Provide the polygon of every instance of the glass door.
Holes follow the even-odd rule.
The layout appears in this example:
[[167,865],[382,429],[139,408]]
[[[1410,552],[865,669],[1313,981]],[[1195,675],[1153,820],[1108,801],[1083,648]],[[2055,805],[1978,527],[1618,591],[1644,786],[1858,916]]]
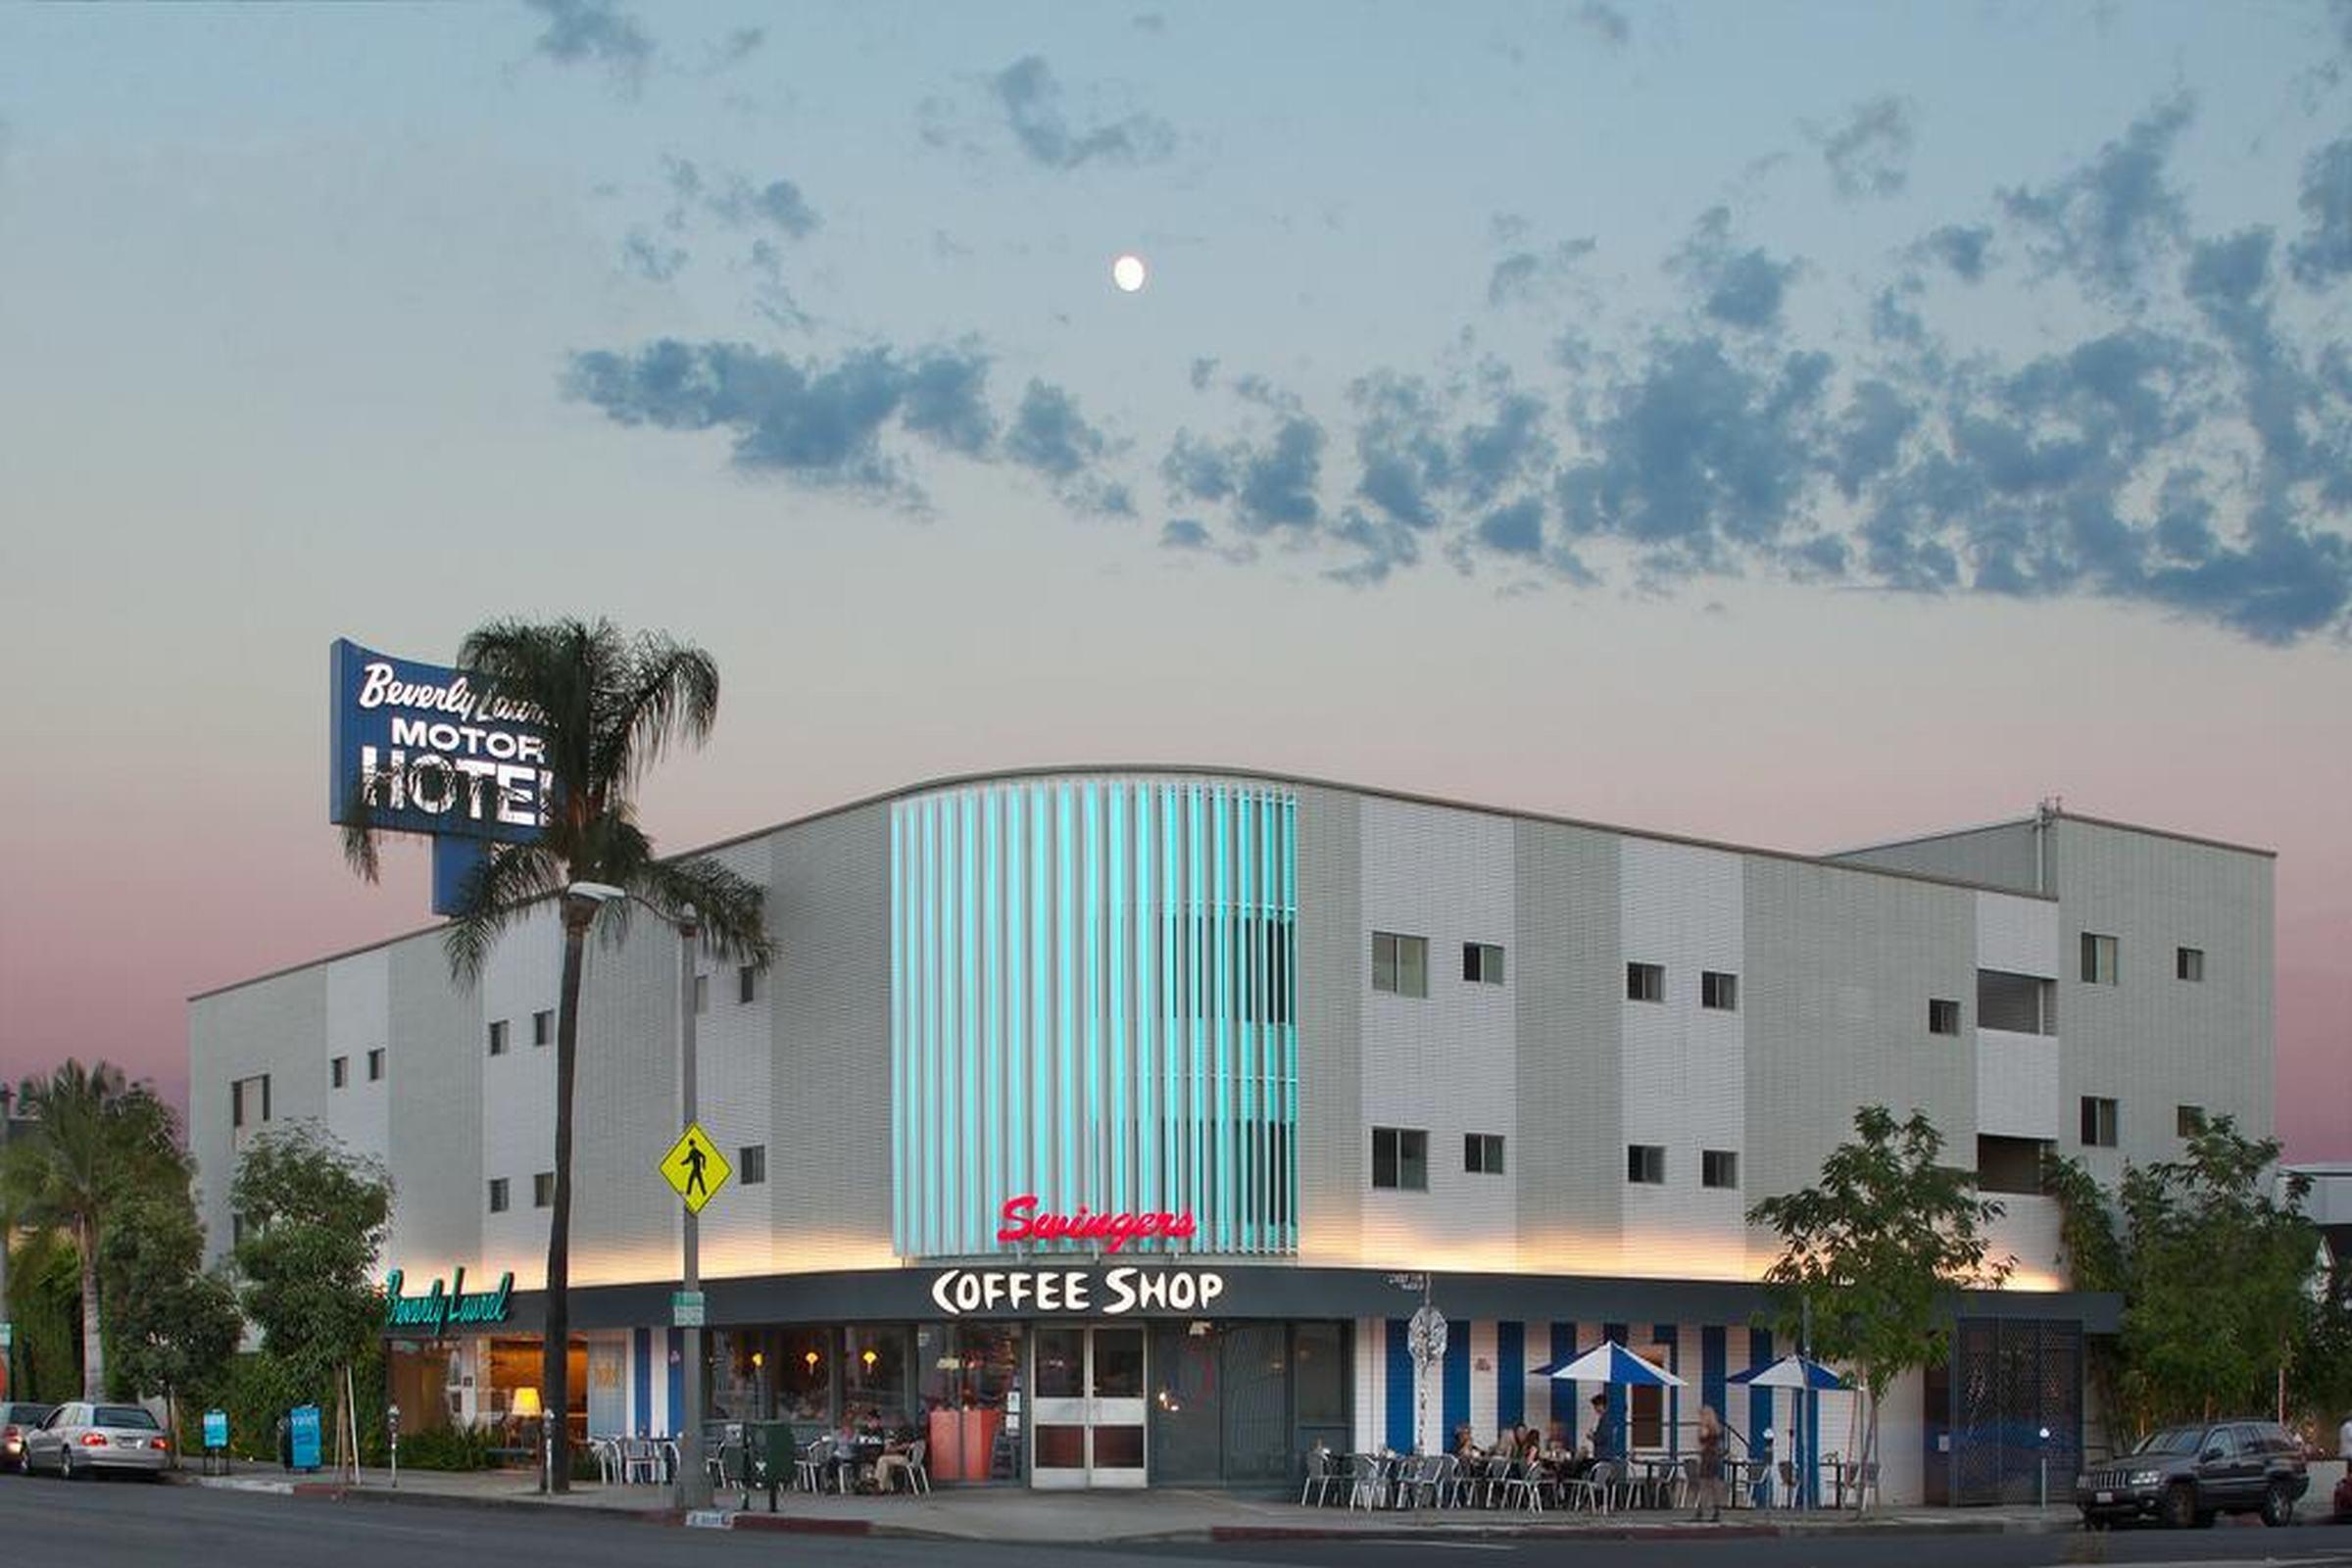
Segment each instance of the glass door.
[[1035,1413],[1033,1482],[1038,1488],[1143,1487],[1146,1482],[1145,1436],[1145,1339],[1141,1326],[1108,1328],[1042,1327],[1034,1334]]

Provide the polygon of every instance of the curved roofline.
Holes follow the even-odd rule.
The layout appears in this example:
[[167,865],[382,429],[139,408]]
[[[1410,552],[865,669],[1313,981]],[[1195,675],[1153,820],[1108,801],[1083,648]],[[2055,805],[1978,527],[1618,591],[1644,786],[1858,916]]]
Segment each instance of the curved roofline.
[[[1132,775],[1238,779],[1425,806],[1817,866],[1829,870],[2054,902],[2055,896],[1911,870],[1525,809],[1260,768],[1162,762],[1099,763],[1039,765],[944,775],[878,792],[752,830],[680,850],[663,859],[710,854],[858,810],[920,795],[981,784],[1094,775]],[[449,922],[440,921],[192,994],[186,999],[192,1003],[445,929]],[[2130,826],[2070,814],[2071,819],[2114,827]]]

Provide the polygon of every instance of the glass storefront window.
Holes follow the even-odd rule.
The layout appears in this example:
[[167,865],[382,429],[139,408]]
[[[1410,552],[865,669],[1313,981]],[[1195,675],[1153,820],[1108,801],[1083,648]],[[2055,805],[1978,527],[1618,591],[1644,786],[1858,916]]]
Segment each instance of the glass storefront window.
[[843,1368],[845,1416],[861,1422],[871,1416],[892,1427],[905,1420],[909,1404],[910,1335],[903,1327],[852,1327],[844,1331],[841,1342],[847,1350]]

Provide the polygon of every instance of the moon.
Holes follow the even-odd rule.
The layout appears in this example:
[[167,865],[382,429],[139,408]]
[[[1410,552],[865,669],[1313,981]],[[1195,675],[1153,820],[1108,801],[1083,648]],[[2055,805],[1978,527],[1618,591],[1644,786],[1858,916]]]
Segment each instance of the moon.
[[1111,277],[1114,284],[1121,292],[1132,293],[1140,291],[1146,284],[1148,273],[1146,263],[1141,256],[1131,252],[1118,255],[1111,264]]

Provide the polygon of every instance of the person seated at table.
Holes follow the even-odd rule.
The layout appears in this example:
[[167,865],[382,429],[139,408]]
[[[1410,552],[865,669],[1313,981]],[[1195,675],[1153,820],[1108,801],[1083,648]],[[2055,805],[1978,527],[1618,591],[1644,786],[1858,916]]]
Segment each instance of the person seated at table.
[[1465,1463],[1478,1462],[1485,1457],[1484,1450],[1476,1444],[1468,1423],[1461,1423],[1456,1429],[1451,1451]]
[[909,1491],[913,1486],[911,1450],[917,1436],[911,1427],[903,1425],[885,1436],[882,1449],[873,1462],[876,1491],[889,1493],[897,1491],[897,1478],[902,1473],[906,1476]]
[[1555,1466],[1562,1465],[1577,1457],[1567,1440],[1565,1425],[1557,1420],[1549,1424],[1548,1430],[1540,1446],[1539,1457]]

